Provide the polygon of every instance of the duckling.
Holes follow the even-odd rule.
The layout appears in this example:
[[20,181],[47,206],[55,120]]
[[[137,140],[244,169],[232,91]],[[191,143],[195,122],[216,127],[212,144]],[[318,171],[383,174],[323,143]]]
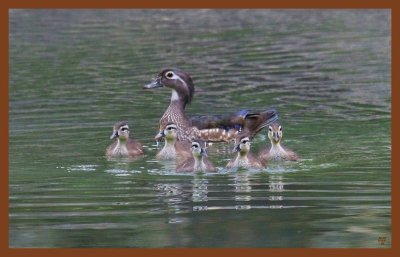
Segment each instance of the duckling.
[[188,172],[199,171],[212,172],[216,172],[216,169],[212,163],[208,160],[208,156],[205,150],[205,142],[201,140],[194,140],[191,147],[192,157],[188,158],[187,159],[182,161],[178,164],[176,168],[177,172]]
[[279,160],[292,161],[296,161],[299,159],[298,155],[294,152],[288,149],[283,147],[280,142],[281,142],[283,136],[283,132],[281,124],[275,123],[270,126],[269,125],[268,134],[268,139],[269,137],[271,143],[271,147],[266,149],[265,149],[259,153],[259,158],[263,161]]
[[115,157],[120,156],[129,157],[140,156],[144,154],[143,148],[142,144],[135,140],[130,138],[129,137],[130,132],[128,124],[125,122],[117,122],[113,127],[113,132],[110,138],[111,139],[117,138],[117,140],[106,149],[106,155],[110,157]]
[[262,168],[266,165],[260,161],[257,157],[250,153],[250,141],[249,137],[245,136],[243,136],[236,139],[239,143],[235,145],[234,152],[238,152],[237,156],[229,161],[226,167],[229,168],[236,168],[240,167],[249,168],[260,169]]
[[170,104],[160,120],[160,131],[156,139],[158,139],[163,127],[172,121],[179,128],[178,137],[180,140],[187,139],[185,140],[201,139],[205,141],[218,142],[229,142],[235,139],[238,133],[243,129],[250,138],[254,136],[263,128],[274,122],[278,118],[276,110],[271,109],[261,112],[240,111],[230,115],[218,116],[209,115],[194,117],[190,120],[185,113],[185,107],[192,101],[195,89],[193,81],[191,77],[188,73],[181,70],[168,68],[161,71],[153,81],[142,88],[147,89],[151,89],[165,86],[172,90]]
[[188,158],[192,155],[190,151],[191,145],[190,141],[184,140],[186,141],[181,141],[177,139],[177,126],[173,123],[169,123],[165,128],[161,134],[161,135],[165,140],[164,146],[156,156],[157,160],[174,160],[178,158]]

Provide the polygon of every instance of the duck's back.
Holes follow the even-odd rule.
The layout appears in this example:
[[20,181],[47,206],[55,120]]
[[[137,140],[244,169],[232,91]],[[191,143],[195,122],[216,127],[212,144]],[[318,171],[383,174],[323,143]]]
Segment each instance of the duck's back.
[[194,165],[195,161],[193,157],[189,158],[188,158],[181,160],[179,160],[177,165],[176,170],[178,172],[192,172],[194,168]]
[[206,167],[206,171],[209,172],[216,172],[217,170],[216,168],[211,162],[208,158],[204,157],[203,156],[203,161]]
[[249,163],[251,168],[255,168],[260,169],[264,167],[266,163],[261,161],[258,157],[250,153],[249,152],[248,157]]
[[114,155],[114,150],[118,143],[116,140],[115,142],[114,142],[109,146],[107,147],[106,152],[106,156],[114,156],[115,154]]
[[144,153],[143,147],[141,143],[133,139],[129,139],[127,143],[128,155],[131,156],[136,156],[143,155]]
[[184,160],[189,158],[192,157],[191,150],[190,152],[191,147],[191,143],[187,140],[180,141],[180,140],[175,143],[175,147],[178,160],[179,159]]

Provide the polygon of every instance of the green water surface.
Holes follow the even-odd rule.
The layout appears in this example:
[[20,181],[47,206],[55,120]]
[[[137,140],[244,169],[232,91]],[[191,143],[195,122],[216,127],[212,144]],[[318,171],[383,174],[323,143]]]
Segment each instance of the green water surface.
[[[9,247],[289,247],[378,248],[391,246],[391,59],[390,10],[10,10],[9,59]],[[171,92],[165,88],[149,91],[141,90],[143,86],[164,67],[177,67],[191,73],[196,87],[193,103],[187,107],[187,114],[222,114],[243,109],[263,110],[273,105],[277,109],[284,132],[283,144],[297,152],[302,159],[297,163],[273,164],[261,171],[229,171],[223,168],[231,157],[232,144],[215,144],[209,147],[210,160],[219,168],[218,174],[176,174],[173,164],[156,162],[155,155],[159,149],[153,139],[157,131],[158,121],[169,102]],[[127,120],[133,131],[133,137],[144,143],[146,154],[144,158],[131,162],[124,160],[108,160],[103,156],[115,121]],[[252,151],[256,152],[269,146],[265,129],[252,142]],[[386,237],[387,241],[381,246],[378,237]]]

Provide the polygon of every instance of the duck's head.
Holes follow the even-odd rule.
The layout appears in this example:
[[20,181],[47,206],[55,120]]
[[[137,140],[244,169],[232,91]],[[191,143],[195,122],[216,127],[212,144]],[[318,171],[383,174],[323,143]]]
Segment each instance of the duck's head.
[[283,134],[282,127],[280,124],[276,123],[275,123],[271,125],[270,125],[268,129],[268,138],[270,139],[271,143],[277,144],[278,143],[281,141]]
[[250,141],[249,137],[245,136],[244,136],[236,139],[235,145],[234,152],[240,152],[241,154],[245,154],[249,152],[250,150]]
[[194,85],[192,80],[189,74],[179,69],[169,68],[170,69],[165,69],[160,72],[151,82],[143,87],[145,89],[151,89],[161,87],[167,87],[173,90],[171,98],[171,101],[177,101],[175,100],[181,101],[185,104],[190,103],[192,99],[194,92]]
[[176,140],[177,136],[177,126],[173,123],[169,123],[165,128],[162,133],[162,137],[164,137],[167,141],[172,140]]
[[113,132],[110,138],[111,139],[117,138],[121,140],[125,140],[129,138],[129,133],[130,133],[128,124],[126,123],[128,122],[119,122],[115,124],[114,124],[113,128]]
[[192,153],[195,158],[200,158],[204,156],[206,157],[208,156],[206,151],[205,148],[205,142],[201,140],[195,140],[191,142],[193,143],[192,144],[191,149]]

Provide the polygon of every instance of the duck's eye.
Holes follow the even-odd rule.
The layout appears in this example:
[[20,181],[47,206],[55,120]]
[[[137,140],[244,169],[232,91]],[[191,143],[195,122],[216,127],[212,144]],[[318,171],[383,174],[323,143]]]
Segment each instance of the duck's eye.
[[198,148],[198,145],[194,145],[191,147]]
[[127,131],[129,129],[127,128],[122,128],[121,131]]
[[245,144],[249,141],[247,140],[243,140],[242,143]]
[[173,72],[167,72],[166,75],[167,78],[171,79],[173,76],[174,75]]
[[279,130],[280,131],[282,131],[282,127],[280,125]]
[[270,127],[269,126],[269,131],[272,132],[272,128]]

